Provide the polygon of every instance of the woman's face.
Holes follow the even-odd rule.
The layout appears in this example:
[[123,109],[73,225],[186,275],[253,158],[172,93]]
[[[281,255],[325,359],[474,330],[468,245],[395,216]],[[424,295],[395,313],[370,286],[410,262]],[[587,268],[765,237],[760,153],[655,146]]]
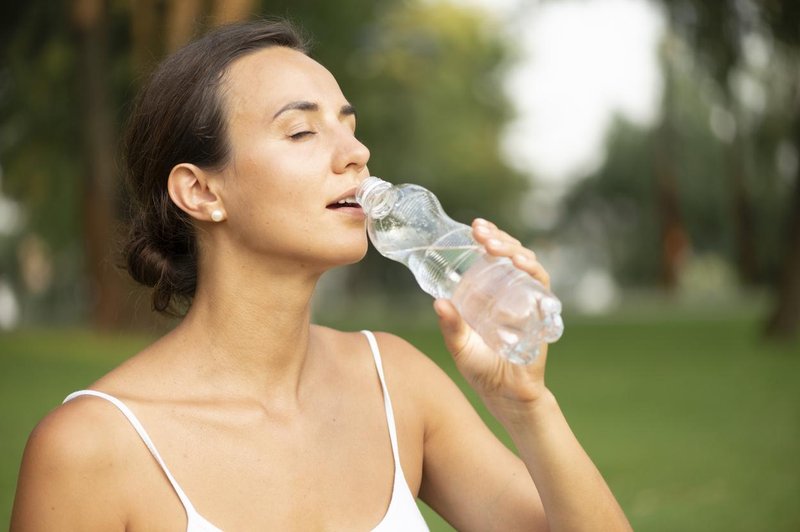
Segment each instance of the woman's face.
[[367,243],[364,227],[364,214],[358,206],[341,205],[340,200],[353,200],[355,189],[368,174],[369,150],[354,136],[356,119],[353,108],[345,98],[332,74],[305,54],[283,47],[270,47],[245,56],[232,64],[221,87],[222,100],[227,113],[232,160],[222,173],[220,193],[227,217],[225,230],[244,249],[285,262],[288,266],[327,266],[357,262],[366,253]]

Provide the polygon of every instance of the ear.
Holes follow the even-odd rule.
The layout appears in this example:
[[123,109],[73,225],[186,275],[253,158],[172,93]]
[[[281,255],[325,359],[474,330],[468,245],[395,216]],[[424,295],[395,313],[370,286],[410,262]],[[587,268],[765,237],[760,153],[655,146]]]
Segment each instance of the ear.
[[220,197],[209,187],[210,175],[195,165],[187,163],[182,163],[175,166],[170,173],[168,180],[168,192],[173,202],[182,210],[196,220],[207,221],[222,221],[226,217],[225,210]]

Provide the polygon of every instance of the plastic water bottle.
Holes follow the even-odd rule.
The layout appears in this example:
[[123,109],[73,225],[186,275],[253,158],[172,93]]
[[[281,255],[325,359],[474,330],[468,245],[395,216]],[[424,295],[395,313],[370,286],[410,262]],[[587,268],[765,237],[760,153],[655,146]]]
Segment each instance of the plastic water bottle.
[[421,288],[433,297],[450,299],[466,321],[482,338],[487,345],[514,363],[527,364],[535,360],[542,342],[553,343],[564,333],[560,301],[538,281],[514,266],[510,259],[490,256],[473,238],[471,227],[454,221],[446,215],[434,194],[421,186],[410,184],[395,185],[375,177],[369,177],[358,187],[356,199],[366,213],[368,234],[373,245],[382,255],[406,265],[413,273]]

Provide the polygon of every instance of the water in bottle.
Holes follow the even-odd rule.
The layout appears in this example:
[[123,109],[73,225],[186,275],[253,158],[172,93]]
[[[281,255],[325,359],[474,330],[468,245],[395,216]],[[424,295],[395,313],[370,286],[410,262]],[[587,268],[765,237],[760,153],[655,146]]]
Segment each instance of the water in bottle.
[[368,234],[375,248],[383,255],[406,265],[413,273],[421,288],[434,297],[450,299],[466,321],[482,338],[487,345],[512,362],[526,364],[535,360],[542,342],[554,343],[563,333],[560,301],[540,283],[524,272],[516,268],[508,258],[492,257],[473,239],[471,227],[454,221],[445,214],[437,198],[427,189],[414,184],[393,185],[376,177],[368,177],[359,188],[355,197],[366,213]]

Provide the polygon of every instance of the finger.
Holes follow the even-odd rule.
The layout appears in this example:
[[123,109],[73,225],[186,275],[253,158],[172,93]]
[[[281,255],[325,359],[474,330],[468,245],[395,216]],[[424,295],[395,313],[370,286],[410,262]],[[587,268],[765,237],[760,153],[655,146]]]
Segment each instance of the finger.
[[481,218],[475,218],[473,222],[473,227],[478,226],[482,226],[486,227],[490,229],[497,229],[497,226],[493,223],[485,219]]
[[524,248],[519,244],[502,240],[494,237],[487,239],[483,244],[484,246],[491,255],[510,257],[518,253]]
[[531,250],[527,248],[522,247],[511,256],[513,262],[521,269],[525,270],[529,266],[537,262],[537,257],[535,253]]
[[521,242],[506,232],[499,229],[494,224],[483,219],[478,218],[473,221],[473,232],[477,240],[482,243],[489,239],[495,239],[508,244],[519,246],[521,246]]
[[480,243],[484,243],[484,241],[492,236],[494,230],[490,223],[485,220],[481,219],[477,219],[473,221],[472,227],[474,236]]
[[455,307],[449,300],[441,299],[434,300],[434,309],[439,318],[439,323],[447,348],[456,357],[466,345],[470,334],[470,329]]
[[498,228],[492,223],[479,218],[474,220],[472,225],[473,235],[480,243],[484,244],[487,240],[492,238],[499,239],[500,236]]
[[511,257],[513,264],[519,269],[529,274],[544,286],[549,289],[551,280],[549,274],[541,264],[535,258],[532,251],[530,254],[526,253],[517,253]]
[[516,238],[512,236],[504,231],[498,229],[496,234],[498,235],[495,237],[506,243],[515,246],[522,246],[521,242]]
[[476,240],[486,248],[490,255],[511,258],[516,267],[528,273],[543,285],[549,289],[550,285],[550,275],[538,261],[535,252],[524,247],[519,240],[499,229],[492,223],[486,220],[478,218],[473,221],[473,230]]

